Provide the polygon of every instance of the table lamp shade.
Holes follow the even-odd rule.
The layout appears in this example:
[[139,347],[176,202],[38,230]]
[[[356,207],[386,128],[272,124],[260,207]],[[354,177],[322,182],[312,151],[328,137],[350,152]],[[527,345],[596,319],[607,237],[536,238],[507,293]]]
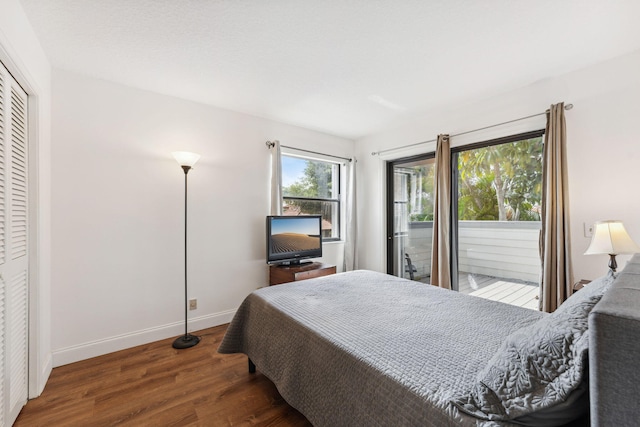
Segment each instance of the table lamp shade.
[[605,221],[600,221],[594,224],[595,227],[591,242],[584,255],[599,254],[608,254],[613,255],[639,253],[640,248],[629,236],[621,221],[609,220]]

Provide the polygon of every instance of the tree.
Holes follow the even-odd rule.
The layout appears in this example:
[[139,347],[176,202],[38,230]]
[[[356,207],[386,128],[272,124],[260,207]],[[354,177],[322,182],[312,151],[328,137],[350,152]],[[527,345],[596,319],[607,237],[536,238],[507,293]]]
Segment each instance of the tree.
[[495,190],[493,187],[494,175],[491,173],[475,178],[472,186],[468,180],[461,182],[464,187],[460,189],[460,193],[458,203],[459,220],[497,220],[498,216],[498,204]]
[[535,139],[522,141],[515,148],[512,161],[517,167],[513,168],[509,184],[506,189],[505,197],[509,204],[513,210],[514,220],[540,220],[539,214],[532,211],[532,207],[541,205],[542,175],[542,154],[543,146],[539,137]]
[[[540,204],[541,197],[542,159],[542,144],[541,137],[460,152],[458,159],[459,177],[459,197],[465,203],[459,203],[459,217],[467,219],[528,220],[539,220],[538,216],[532,211],[533,207]],[[490,178],[491,190],[486,186]],[[469,209],[469,213],[462,210]]]
[[422,165],[396,169],[395,173],[401,175],[406,175],[406,179],[395,182],[398,184],[403,182],[406,188],[402,190],[407,196],[407,211],[409,215],[409,221],[413,222],[420,221],[432,221],[434,205],[433,197],[434,187],[434,164]]
[[[286,187],[283,187],[283,195],[285,199],[288,197],[296,197],[320,199],[325,198],[332,198],[332,191],[333,165],[329,163],[307,160],[303,176],[297,181]],[[286,204],[299,208],[299,215],[320,214],[324,218],[331,222],[332,207],[330,203],[323,203],[322,201],[291,199],[288,199]]]

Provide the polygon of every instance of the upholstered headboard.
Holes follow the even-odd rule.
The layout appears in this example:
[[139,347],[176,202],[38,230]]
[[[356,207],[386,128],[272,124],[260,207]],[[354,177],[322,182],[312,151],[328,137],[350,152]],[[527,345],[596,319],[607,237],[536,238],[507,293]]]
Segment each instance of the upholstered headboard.
[[591,426],[636,426],[640,421],[640,254],[636,254],[619,274],[617,278],[598,304],[594,308],[589,317],[590,342],[589,363]]

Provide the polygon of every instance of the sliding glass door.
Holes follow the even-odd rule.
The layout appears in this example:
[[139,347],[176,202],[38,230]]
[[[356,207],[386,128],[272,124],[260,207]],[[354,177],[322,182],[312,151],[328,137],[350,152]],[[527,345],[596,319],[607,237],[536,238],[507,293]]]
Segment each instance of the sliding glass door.
[[540,260],[538,250],[542,181],[542,130],[506,138],[467,146],[452,150],[452,162],[455,210],[456,219],[453,223],[453,276],[454,288],[462,292],[536,309],[540,271]]
[[[543,129],[494,140],[452,148],[451,156],[452,180],[451,257],[452,290],[534,309],[538,307],[540,260],[538,249],[541,213]],[[434,154],[418,156],[387,162],[387,273],[426,283],[430,283],[433,224]]]
[[432,239],[433,210],[434,162],[433,154],[403,159],[387,163],[387,198],[388,202],[387,217],[387,272],[396,276],[428,283],[430,278],[431,249]]

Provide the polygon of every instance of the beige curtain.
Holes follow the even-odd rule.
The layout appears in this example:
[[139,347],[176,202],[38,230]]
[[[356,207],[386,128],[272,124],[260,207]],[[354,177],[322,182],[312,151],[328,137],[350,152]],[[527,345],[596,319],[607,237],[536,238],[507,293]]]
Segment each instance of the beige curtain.
[[432,254],[431,263],[431,284],[442,288],[451,289],[450,244],[451,200],[451,169],[450,146],[449,135],[438,135],[435,159],[434,215],[433,224]]
[[547,120],[543,158],[542,220],[540,247],[542,266],[542,273],[540,291],[540,310],[547,312],[552,312],[565,300],[570,296],[573,282],[573,275],[571,261],[567,167],[566,144],[566,128],[563,102],[552,106],[547,112]]

